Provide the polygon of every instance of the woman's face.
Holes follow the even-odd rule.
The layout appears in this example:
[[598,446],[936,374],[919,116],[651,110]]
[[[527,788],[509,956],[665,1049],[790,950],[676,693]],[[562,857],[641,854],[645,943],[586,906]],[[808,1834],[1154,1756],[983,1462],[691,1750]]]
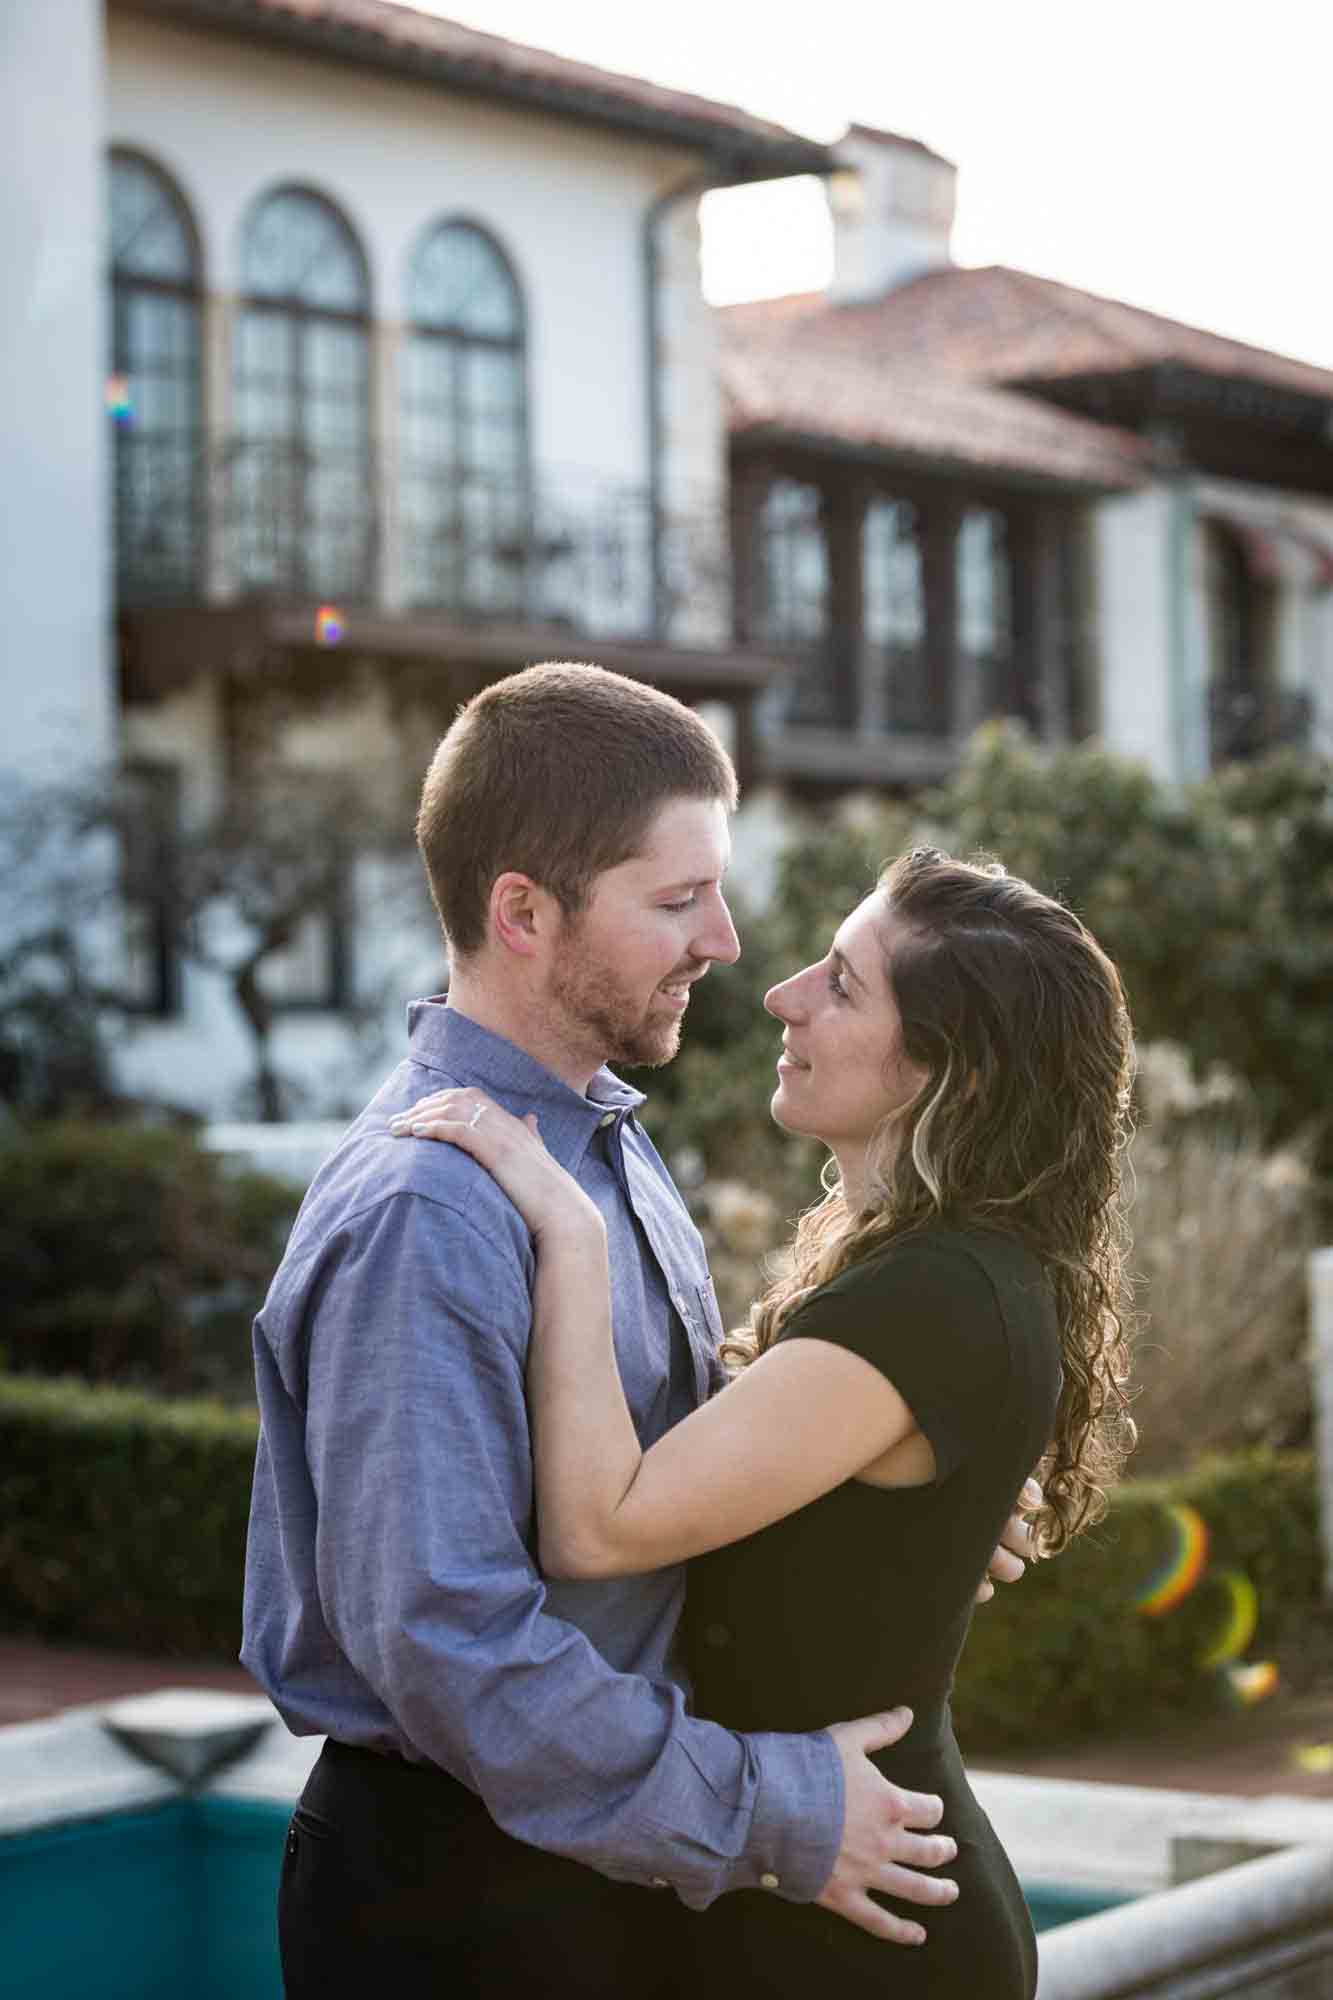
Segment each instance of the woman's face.
[[884,969],[886,954],[892,950],[895,920],[883,890],[876,890],[842,923],[826,957],[770,990],[763,1004],[785,1027],[771,1114],[787,1131],[817,1138],[835,1151],[846,1180],[863,1158],[866,1146],[887,1115],[911,1101],[926,1080],[927,1071],[911,1063],[904,1054],[898,1009]]

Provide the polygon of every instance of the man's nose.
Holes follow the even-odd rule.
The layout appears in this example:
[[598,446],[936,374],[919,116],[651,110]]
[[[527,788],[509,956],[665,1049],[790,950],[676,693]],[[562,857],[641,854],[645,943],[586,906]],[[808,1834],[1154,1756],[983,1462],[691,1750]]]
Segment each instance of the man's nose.
[[708,921],[692,944],[692,950],[697,957],[728,964],[733,963],[739,958],[741,947],[728,907],[724,899],[719,896],[709,914]]

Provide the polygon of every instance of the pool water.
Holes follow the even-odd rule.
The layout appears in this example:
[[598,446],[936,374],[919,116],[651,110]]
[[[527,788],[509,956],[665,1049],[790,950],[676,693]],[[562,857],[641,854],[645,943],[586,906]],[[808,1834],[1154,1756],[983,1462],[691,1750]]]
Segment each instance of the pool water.
[[[153,1809],[89,1820],[0,1840],[0,2000],[240,2000],[282,2000],[273,1915],[289,1806],[204,1796],[177,1800]],[[1125,1899],[1044,1886],[1027,1894],[1037,1930],[1051,1928]]]

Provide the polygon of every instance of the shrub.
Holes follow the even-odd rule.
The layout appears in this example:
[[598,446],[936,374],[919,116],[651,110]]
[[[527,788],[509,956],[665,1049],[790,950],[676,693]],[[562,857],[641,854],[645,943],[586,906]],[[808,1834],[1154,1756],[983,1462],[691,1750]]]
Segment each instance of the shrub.
[[1326,995],[1333,986],[1333,763],[1288,751],[1218,773],[1189,788],[1168,787],[1135,763],[1088,745],[1056,750],[1033,747],[1014,725],[989,725],[974,736],[955,778],[908,810],[896,805],[814,825],[782,857],[776,903],[779,923],[813,943],[865,893],[883,859],[923,836],[963,856],[981,849],[1078,911],[1122,969],[1139,1036],[1185,1045],[1201,1072],[1217,1061],[1248,1080],[1268,1135],[1285,1138],[1315,1123],[1322,1136],[1326,1164],[1333,1156],[1333,1066]]
[[1136,1314],[1142,1328],[1134,1353],[1135,1417],[1141,1438],[1133,1463],[1136,1475],[1178,1469],[1202,1454],[1260,1445],[1295,1447],[1308,1443],[1313,1405],[1309,1340],[1308,1258],[1317,1241],[1317,1191],[1303,1149],[1266,1150],[1244,1088],[1217,1068],[1198,1085],[1180,1051],[1164,1043],[1141,1048],[1138,1087],[1142,1122],[1131,1149],[1127,1190]]
[[90,1387],[74,1379],[0,1378],[0,1626],[52,1638],[124,1646],[161,1654],[235,1656],[239,1643],[244,1550],[257,1427],[256,1414],[202,1401],[169,1400],[123,1390]]
[[279,1256],[300,1196],[285,1184],[254,1174],[232,1176],[187,1130],[129,1124],[59,1121],[12,1131],[0,1146],[0,1285],[9,1311],[3,1340],[6,1366],[44,1374],[75,1372],[88,1378],[247,1397],[252,1394],[249,1325]]
[[[1322,1564],[1315,1471],[1309,1454],[1257,1452],[1206,1462],[1172,1482],[1131,1481],[1113,1494],[1109,1516],[1056,1559],[1036,1566],[1017,1588],[1004,1588],[976,1615],[952,1702],[964,1752],[1128,1733],[1174,1716],[1216,1713],[1228,1702],[1224,1681],[1198,1661],[1225,1623],[1229,1601],[1219,1573],[1231,1567],[1246,1576],[1257,1591],[1260,1619],[1246,1658],[1276,1660],[1284,1680],[1299,1687],[1327,1656],[1329,1616],[1320,1601]],[[1170,1541],[1165,1505],[1184,1501],[1196,1506],[1211,1534],[1209,1565],[1199,1586],[1175,1611],[1159,1619],[1138,1614],[1134,1601],[1161,1563]]]

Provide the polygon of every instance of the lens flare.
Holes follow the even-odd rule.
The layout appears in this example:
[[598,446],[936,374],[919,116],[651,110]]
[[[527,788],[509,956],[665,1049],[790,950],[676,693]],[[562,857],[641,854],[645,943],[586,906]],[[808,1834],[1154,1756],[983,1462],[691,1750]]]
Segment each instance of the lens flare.
[[1135,1601],[1135,1608],[1146,1617],[1162,1617],[1177,1607],[1196,1586],[1207,1562],[1209,1535],[1205,1522],[1193,1506],[1184,1503],[1168,1505],[1164,1510],[1171,1529],[1172,1543],[1165,1561],[1153,1575]]
[[1246,1664],[1232,1663],[1223,1668],[1223,1676],[1234,1704],[1241,1707],[1253,1705],[1274,1693],[1279,1686],[1279,1671],[1275,1662],[1265,1661]]
[[336,645],[344,635],[344,621],[341,613],[335,606],[323,605],[317,611],[315,617],[315,637],[317,645],[329,647]]
[[1223,1667],[1238,1661],[1251,1642],[1258,1623],[1258,1600],[1255,1588],[1248,1578],[1236,1570],[1226,1569],[1210,1573],[1209,1582],[1218,1584],[1225,1590],[1228,1600],[1226,1619],[1217,1637],[1200,1656],[1199,1663],[1204,1668]]
[[121,373],[112,373],[107,377],[105,387],[105,401],[107,410],[118,427],[126,427],[133,422],[133,406],[128,375]]

